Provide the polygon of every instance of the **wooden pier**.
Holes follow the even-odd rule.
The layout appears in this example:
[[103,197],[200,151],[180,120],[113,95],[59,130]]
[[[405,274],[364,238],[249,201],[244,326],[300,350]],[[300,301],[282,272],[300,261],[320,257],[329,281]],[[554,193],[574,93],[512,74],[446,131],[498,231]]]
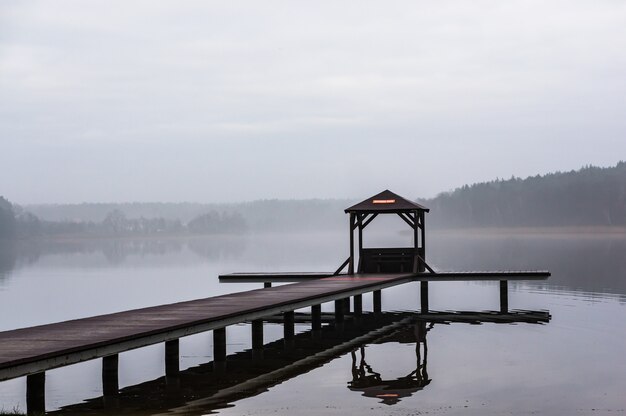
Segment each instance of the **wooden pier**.
[[[469,272],[437,272],[426,263],[424,214],[429,210],[387,190],[346,210],[350,215],[350,256],[336,271],[331,273],[255,273],[222,275],[220,282],[264,282],[264,288],[225,295],[104,315],[33,327],[0,332],[0,381],[26,376],[28,414],[45,413],[45,371],[91,359],[102,358],[103,396],[116,396],[119,390],[118,375],[118,353],[162,342],[165,343],[165,377],[176,378],[179,372],[179,338],[212,330],[214,343],[214,366],[226,366],[226,326],[251,321],[252,350],[261,350],[263,346],[263,320],[282,315],[285,340],[294,339],[295,310],[311,307],[311,331],[319,331],[322,326],[321,303],[334,302],[334,323],[341,326],[347,314],[362,316],[362,294],[372,293],[373,313],[380,314],[382,310],[381,289],[419,281],[421,314],[430,315],[428,300],[429,281],[500,281],[500,316],[508,315],[508,280],[544,280],[551,274],[546,271]],[[380,214],[396,214],[413,229],[414,246],[401,248],[367,248],[363,246],[363,229]],[[354,245],[354,232],[358,230],[358,263]],[[272,287],[272,282],[297,282],[290,284]],[[340,273],[347,267],[347,274]],[[445,319],[453,319],[449,313]],[[350,311],[350,296],[353,306]]]

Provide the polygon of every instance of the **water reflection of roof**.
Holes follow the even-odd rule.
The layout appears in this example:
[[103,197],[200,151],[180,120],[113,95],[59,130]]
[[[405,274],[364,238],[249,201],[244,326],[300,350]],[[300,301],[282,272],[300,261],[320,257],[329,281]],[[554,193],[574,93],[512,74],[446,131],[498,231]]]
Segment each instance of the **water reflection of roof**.
[[377,380],[371,379],[372,384],[368,386],[368,381],[362,380],[350,382],[348,388],[352,391],[361,391],[363,396],[381,399],[381,403],[388,405],[393,405],[399,402],[403,398],[409,397],[414,393],[421,390],[431,382],[431,379],[419,380],[409,376],[391,380]]

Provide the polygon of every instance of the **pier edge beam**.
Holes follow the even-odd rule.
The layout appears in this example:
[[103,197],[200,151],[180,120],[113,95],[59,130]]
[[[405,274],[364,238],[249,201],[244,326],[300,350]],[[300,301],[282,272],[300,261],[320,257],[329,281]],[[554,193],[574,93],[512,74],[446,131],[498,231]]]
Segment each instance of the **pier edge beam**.
[[226,327],[218,328],[213,330],[213,357],[214,363],[225,363],[227,354],[226,347]]
[[45,372],[41,372],[34,374],[28,375],[26,381],[27,385],[26,392],[27,415],[45,414]]
[[117,395],[119,391],[119,354],[113,354],[102,358],[102,380],[103,396],[107,397]]
[[372,292],[373,296],[373,309],[374,313],[381,313],[382,309],[382,294],[381,290],[376,290]]
[[316,304],[318,305],[312,305],[311,308],[311,328],[313,331],[317,331],[321,329],[322,325],[321,312],[321,304]]
[[500,309],[501,313],[507,313],[508,311],[508,280],[501,280],[500,283]]
[[251,325],[252,339],[252,350],[261,350],[263,347],[263,320],[257,319],[252,321]]

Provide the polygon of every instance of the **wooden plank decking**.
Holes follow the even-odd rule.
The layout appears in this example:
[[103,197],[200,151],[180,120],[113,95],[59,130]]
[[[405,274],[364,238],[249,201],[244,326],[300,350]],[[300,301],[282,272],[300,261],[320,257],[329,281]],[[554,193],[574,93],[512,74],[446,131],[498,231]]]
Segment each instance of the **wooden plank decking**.
[[[426,272],[411,274],[411,280],[416,281],[489,281],[512,280],[545,280],[551,275],[549,271],[539,270],[517,271],[445,271],[432,273]],[[238,282],[242,283],[265,282],[295,282],[304,281],[328,277],[333,277],[333,272],[302,273],[290,272],[276,272],[272,273],[234,273],[219,276],[220,282]],[[361,276],[375,276],[375,274],[365,274]],[[338,277],[344,277],[349,275],[342,274]]]
[[33,327],[0,332],[0,381],[44,371],[49,369],[109,355],[205,331],[326,302],[410,282],[412,274],[386,274],[382,275],[362,275],[340,276],[263,289],[242,292],[202,299],[134,310]]

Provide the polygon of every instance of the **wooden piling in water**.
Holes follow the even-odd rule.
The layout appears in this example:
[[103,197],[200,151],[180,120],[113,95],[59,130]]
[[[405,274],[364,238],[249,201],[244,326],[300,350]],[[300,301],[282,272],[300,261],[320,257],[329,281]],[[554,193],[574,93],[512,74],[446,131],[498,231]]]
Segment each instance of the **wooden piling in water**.
[[118,374],[119,362],[119,354],[113,354],[102,358],[102,378],[103,396],[107,397],[117,395],[119,390],[119,378]]
[[428,281],[423,281],[421,282],[420,283],[420,296],[421,312],[423,313],[427,313],[429,309],[429,304]]
[[39,415],[45,413],[45,372],[39,372],[41,373],[32,374],[27,376],[27,389],[26,393],[27,411],[27,415]]
[[173,339],[165,342],[165,373],[166,377],[177,377],[180,369],[179,364],[179,339]]
[[322,326],[321,313],[321,306],[322,305],[318,304],[316,305],[312,305],[311,308],[312,330],[320,330]]
[[226,360],[226,328],[222,327],[213,330],[213,359],[215,363],[224,363]]
[[373,296],[373,309],[374,313],[380,313],[382,310],[382,295],[380,290],[376,290],[372,292]]
[[252,335],[252,350],[261,350],[263,347],[263,320],[259,319],[252,321],[251,327]]
[[501,280],[500,283],[500,310],[503,314],[504,313],[508,312],[508,281],[506,280]]
[[358,294],[360,295],[355,295],[353,296],[353,300],[354,308],[353,306],[354,314],[358,316],[362,314],[362,295]]
[[344,320],[344,307],[345,303],[344,299],[339,299],[334,301],[335,309],[335,322],[338,323],[342,323]]

